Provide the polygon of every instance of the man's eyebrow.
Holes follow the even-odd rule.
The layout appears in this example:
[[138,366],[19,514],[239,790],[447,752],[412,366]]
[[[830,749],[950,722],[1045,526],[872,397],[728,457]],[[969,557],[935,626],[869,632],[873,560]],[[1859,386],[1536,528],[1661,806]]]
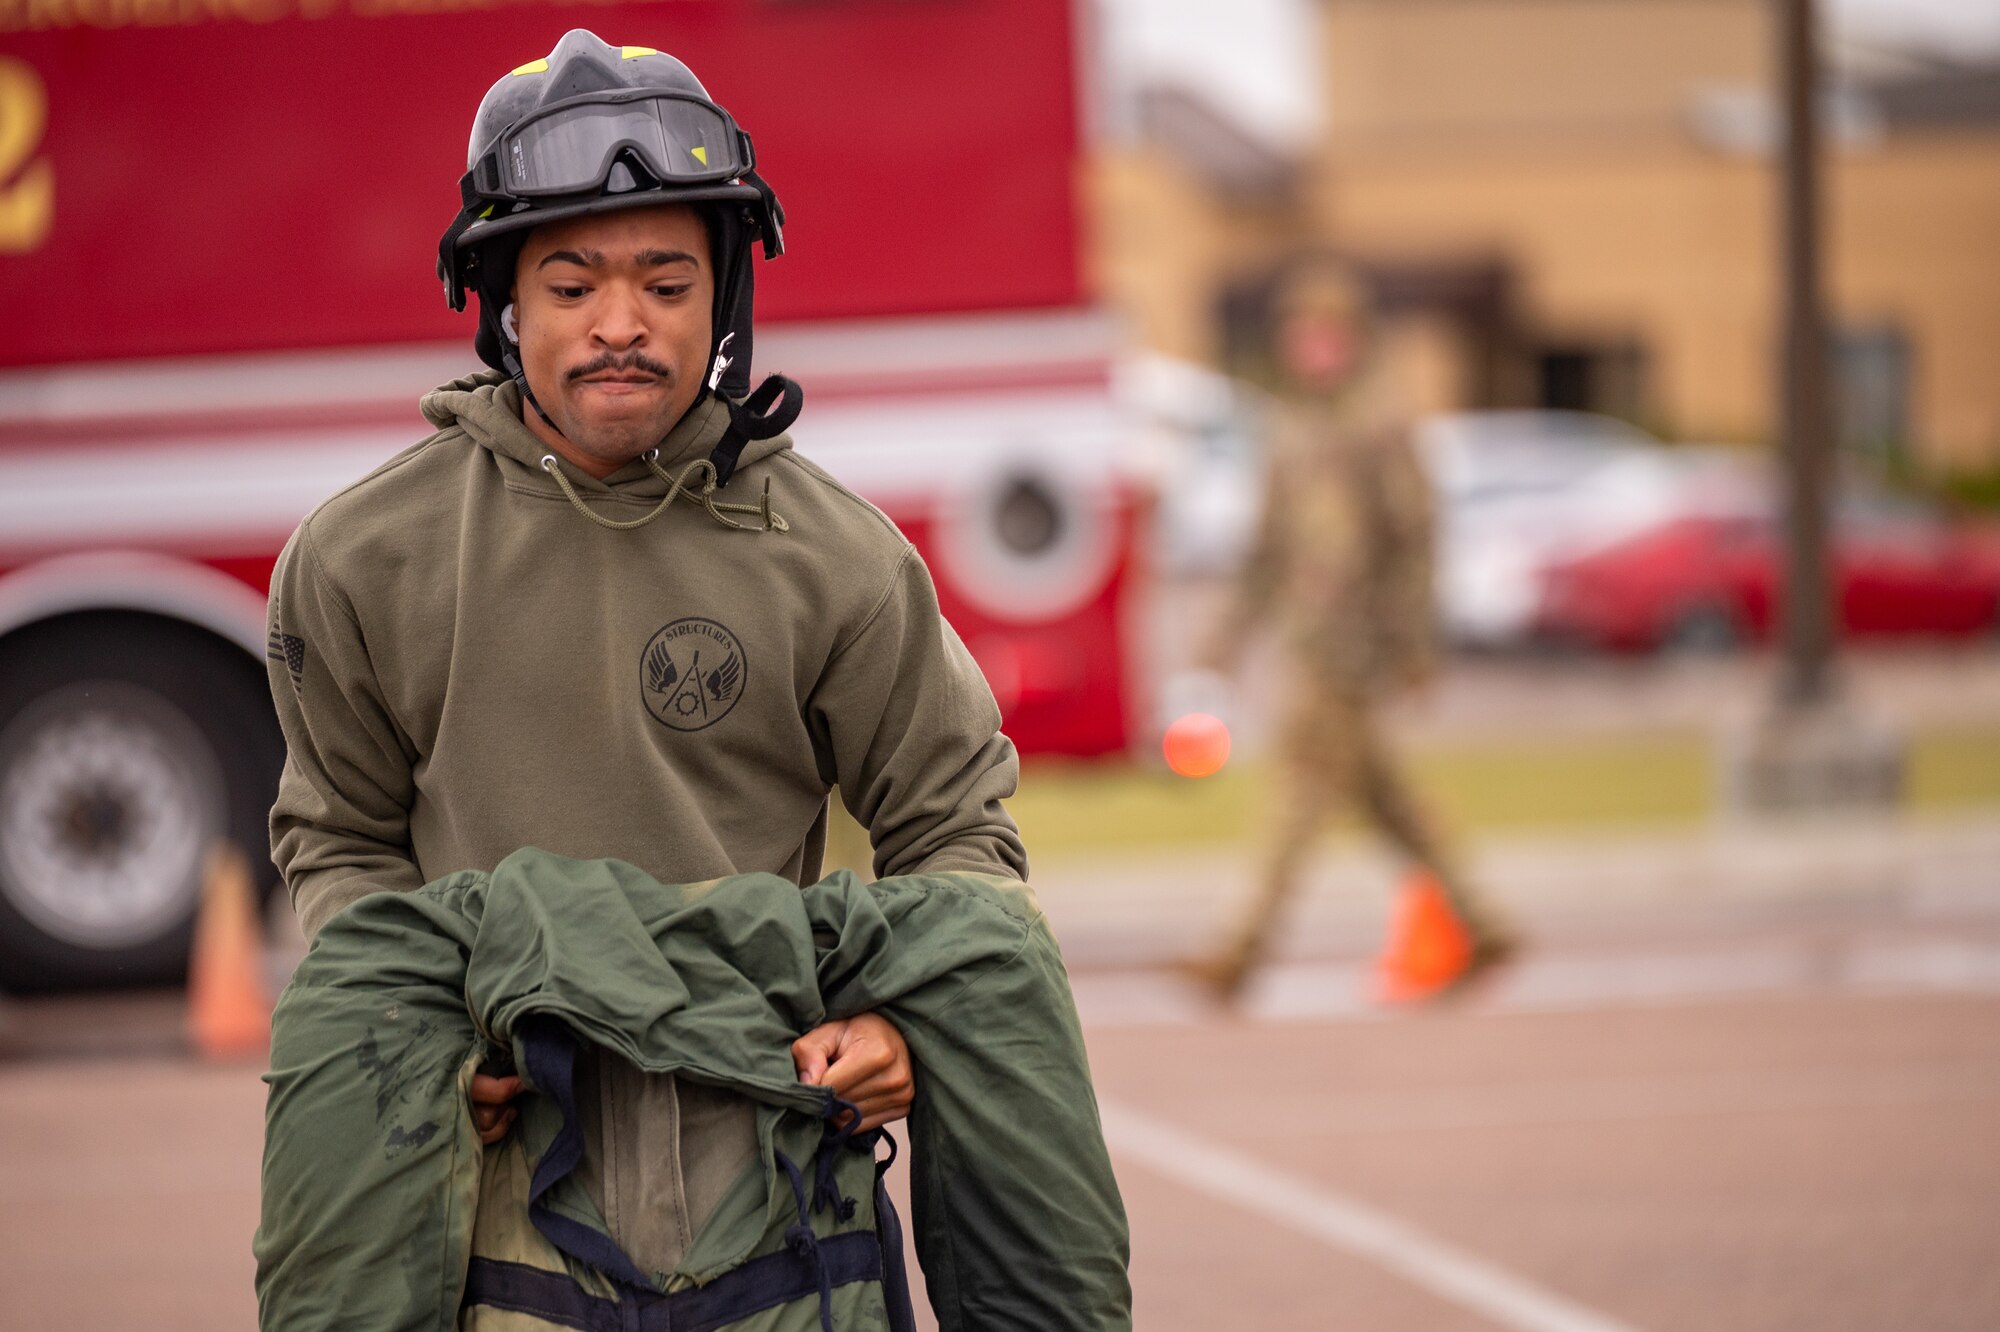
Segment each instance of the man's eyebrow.
[[[607,266],[607,258],[601,251],[586,249],[561,249],[550,253],[537,263],[537,270],[554,262],[567,262],[584,268],[599,269]],[[655,249],[642,252],[635,257],[640,268],[654,268],[682,262],[699,267],[700,259],[695,255],[680,249]]]
[[554,262],[566,262],[587,268],[599,268],[605,265],[605,257],[601,252],[588,249],[580,250],[561,249],[550,253],[537,263],[537,270]]

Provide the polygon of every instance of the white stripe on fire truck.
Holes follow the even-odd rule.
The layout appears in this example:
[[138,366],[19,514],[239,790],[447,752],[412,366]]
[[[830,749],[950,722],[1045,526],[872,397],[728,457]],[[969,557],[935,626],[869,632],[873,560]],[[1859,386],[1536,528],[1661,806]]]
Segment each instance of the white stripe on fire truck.
[[[403,411],[425,391],[478,368],[465,341],[366,348],[276,352],[0,370],[0,433],[113,419],[135,421],[279,411],[291,416],[314,408]],[[1054,385],[1107,376],[1115,345],[1115,325],[1100,311],[1055,311],[778,325],[759,332],[755,355],[759,371],[783,371],[824,397]]]
[[[422,437],[422,425],[274,432],[266,430],[219,439],[187,436],[136,443],[107,437],[38,450],[0,449],[0,557],[95,546],[116,542],[160,542],[188,548],[219,540],[241,549],[244,538],[281,538],[313,507]],[[792,435],[803,453],[848,486],[881,505],[949,496],[1008,472],[1034,470],[1080,487],[1100,487],[1118,477],[1126,462],[1116,447],[1121,424],[1112,396],[1104,389],[1068,389],[826,404],[802,417]]]

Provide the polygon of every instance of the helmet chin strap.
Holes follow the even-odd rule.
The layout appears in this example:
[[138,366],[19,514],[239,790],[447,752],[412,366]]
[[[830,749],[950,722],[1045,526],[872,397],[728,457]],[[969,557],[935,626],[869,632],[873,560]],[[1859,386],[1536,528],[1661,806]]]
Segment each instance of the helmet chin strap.
[[725,353],[736,335],[732,330],[723,336],[716,348],[711,370],[706,382],[706,387],[711,393],[716,392],[725,373],[734,360]]
[[783,375],[769,376],[741,402],[722,397],[728,416],[728,424],[709,457],[716,470],[716,485],[726,487],[748,442],[774,438],[792,425],[802,409],[803,393],[798,384]]
[[503,336],[500,341],[502,367],[515,382],[525,401],[557,436],[567,441],[568,437],[542,407],[528,382],[518,354],[519,341],[514,304],[510,302],[501,309],[498,321]]

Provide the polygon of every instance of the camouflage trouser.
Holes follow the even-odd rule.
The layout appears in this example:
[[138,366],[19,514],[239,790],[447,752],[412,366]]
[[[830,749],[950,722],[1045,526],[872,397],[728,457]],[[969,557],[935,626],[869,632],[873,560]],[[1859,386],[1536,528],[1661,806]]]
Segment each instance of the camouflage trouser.
[[1262,960],[1278,917],[1296,891],[1307,857],[1323,826],[1340,811],[1354,809],[1408,861],[1433,873],[1463,920],[1478,934],[1490,918],[1467,886],[1449,849],[1407,782],[1375,725],[1372,704],[1357,691],[1318,690],[1295,702],[1276,741],[1277,777],[1272,820],[1255,893],[1239,919],[1222,959],[1231,974],[1241,976]]

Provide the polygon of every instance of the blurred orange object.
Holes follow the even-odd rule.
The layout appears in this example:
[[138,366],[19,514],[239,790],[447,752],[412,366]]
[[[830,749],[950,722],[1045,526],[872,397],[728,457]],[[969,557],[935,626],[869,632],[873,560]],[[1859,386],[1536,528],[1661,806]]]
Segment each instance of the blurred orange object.
[[1230,735],[1226,724],[1213,714],[1196,712],[1180,716],[1167,727],[1163,739],[1163,754],[1168,765],[1176,774],[1191,778],[1206,777],[1221,769],[1227,761],[1230,750]]
[[260,930],[249,869],[242,853],[235,846],[220,843],[208,858],[190,962],[187,1035],[196,1053],[204,1059],[222,1060],[262,1055],[269,1047],[271,1005],[262,972]]
[[1465,975],[1474,961],[1474,941],[1464,922],[1458,917],[1437,879],[1425,870],[1412,872],[1403,883],[1394,906],[1384,951],[1379,962],[1378,997],[1385,1003],[1406,1003],[1430,998],[1445,992]]

